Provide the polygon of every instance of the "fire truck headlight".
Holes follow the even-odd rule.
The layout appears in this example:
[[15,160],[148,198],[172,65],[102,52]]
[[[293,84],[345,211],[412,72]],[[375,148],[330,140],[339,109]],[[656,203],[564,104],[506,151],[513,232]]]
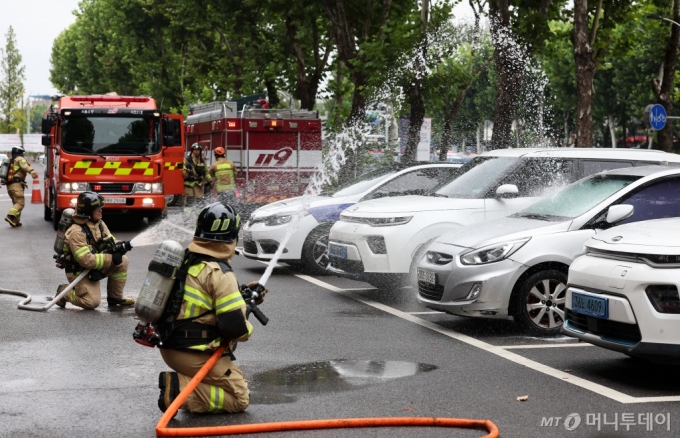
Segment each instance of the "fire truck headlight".
[[163,193],[163,183],[135,183],[134,192],[137,193]]
[[80,193],[89,190],[89,186],[88,183],[80,182],[61,182],[59,188],[60,192],[65,193]]

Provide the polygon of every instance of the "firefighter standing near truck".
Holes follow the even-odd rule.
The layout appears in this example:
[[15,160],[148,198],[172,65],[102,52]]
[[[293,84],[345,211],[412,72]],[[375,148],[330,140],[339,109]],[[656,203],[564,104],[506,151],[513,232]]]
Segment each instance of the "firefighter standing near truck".
[[208,173],[214,179],[215,187],[220,202],[232,204],[236,201],[234,192],[236,187],[235,182],[235,165],[232,161],[225,158],[225,149],[222,147],[218,147],[214,149],[216,160],[209,168]]
[[[252,327],[247,318],[246,303],[241,294],[236,277],[229,264],[234,256],[240,227],[240,217],[230,205],[216,202],[204,208],[199,214],[194,237],[188,248],[184,263],[190,263],[185,279],[181,307],[169,335],[160,334],[165,339],[159,347],[164,361],[175,372],[161,372],[159,376],[160,395],[157,406],[164,412],[220,345],[227,342],[230,346],[180,408],[196,413],[242,412],[249,406],[249,389],[243,373],[234,363],[233,350],[236,342],[248,341],[252,333]],[[260,305],[266,293],[266,288],[255,302]],[[254,287],[257,281],[247,286]]]
[[[113,249],[116,241],[102,219],[102,209],[104,205],[104,198],[99,194],[92,192],[83,192],[78,195],[76,210],[73,216],[73,223],[66,232],[64,247],[65,261],[64,265],[69,283],[75,280],[78,275],[85,269],[90,269],[88,276],[83,278],[76,286],[55,304],[63,308],[67,302],[81,308],[90,310],[98,307],[101,301],[100,280],[108,277],[107,288],[107,302],[110,307],[135,305],[133,299],[123,297],[123,290],[126,283],[128,266],[128,258],[120,251],[114,251],[110,254],[102,253],[106,249]],[[57,294],[61,293],[66,284],[57,287]]]
[[38,174],[32,169],[23,155],[25,151],[22,147],[13,147],[11,151],[11,158],[7,178],[5,182],[9,196],[13,203],[5,219],[12,227],[19,227],[23,224],[20,222],[21,212],[25,205],[24,191],[27,186],[25,179],[26,175],[30,174],[34,179],[38,179]]
[[187,200],[189,197],[193,198],[192,202],[204,196],[204,187],[209,188],[212,178],[207,172],[207,168],[202,157],[202,149],[199,143],[194,143],[191,148],[191,151],[186,159],[182,174],[184,181],[184,187],[183,206],[187,206]]

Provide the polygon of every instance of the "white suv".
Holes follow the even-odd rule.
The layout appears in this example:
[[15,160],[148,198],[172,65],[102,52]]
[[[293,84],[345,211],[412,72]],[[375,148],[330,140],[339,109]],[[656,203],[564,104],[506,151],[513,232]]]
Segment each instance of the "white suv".
[[568,285],[566,296],[566,322],[562,328],[562,333],[599,346],[631,356],[645,358],[659,362],[680,362],[680,298],[680,219],[661,219],[635,223],[614,228],[593,237],[585,245],[586,254],[576,259],[569,270]]
[[651,150],[589,149],[518,149],[500,150],[484,153],[460,168],[462,175],[435,188],[428,196],[411,196],[373,200],[359,203],[345,210],[330,231],[330,271],[339,275],[360,279],[379,287],[405,279],[409,272],[414,273],[416,267],[412,260],[418,260],[427,242],[461,227],[512,214],[534,203],[543,196],[579,179],[605,170],[669,162],[680,163],[680,156]]

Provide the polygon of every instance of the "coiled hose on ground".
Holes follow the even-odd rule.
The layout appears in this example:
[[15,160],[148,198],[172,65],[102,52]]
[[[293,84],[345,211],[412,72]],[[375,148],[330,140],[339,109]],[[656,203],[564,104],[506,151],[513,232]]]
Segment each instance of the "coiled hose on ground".
[[168,424],[179,408],[217,362],[227,346],[222,346],[216,350],[211,357],[174,400],[160,419],[156,427],[156,436],[209,436],[299,430],[370,427],[440,427],[465,428],[485,430],[489,433],[484,438],[499,438],[499,430],[495,424],[489,420],[425,417],[400,417],[333,419],[298,421],[223,426],[176,428],[167,428]]
[[88,274],[90,270],[86,269],[72,282],[68,285],[56,296],[48,303],[44,306],[40,307],[30,306],[28,304],[32,299],[31,295],[25,292],[0,288],[0,294],[7,294],[26,297],[26,298],[18,303],[18,308],[22,310],[41,311],[46,311],[71,290]]

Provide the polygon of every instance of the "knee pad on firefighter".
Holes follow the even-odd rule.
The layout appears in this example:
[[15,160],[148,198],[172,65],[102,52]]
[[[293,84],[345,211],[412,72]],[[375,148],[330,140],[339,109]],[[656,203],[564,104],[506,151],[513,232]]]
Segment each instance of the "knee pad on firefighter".
[[100,270],[91,270],[88,274],[88,279],[91,281],[96,282],[101,280],[107,276]]

